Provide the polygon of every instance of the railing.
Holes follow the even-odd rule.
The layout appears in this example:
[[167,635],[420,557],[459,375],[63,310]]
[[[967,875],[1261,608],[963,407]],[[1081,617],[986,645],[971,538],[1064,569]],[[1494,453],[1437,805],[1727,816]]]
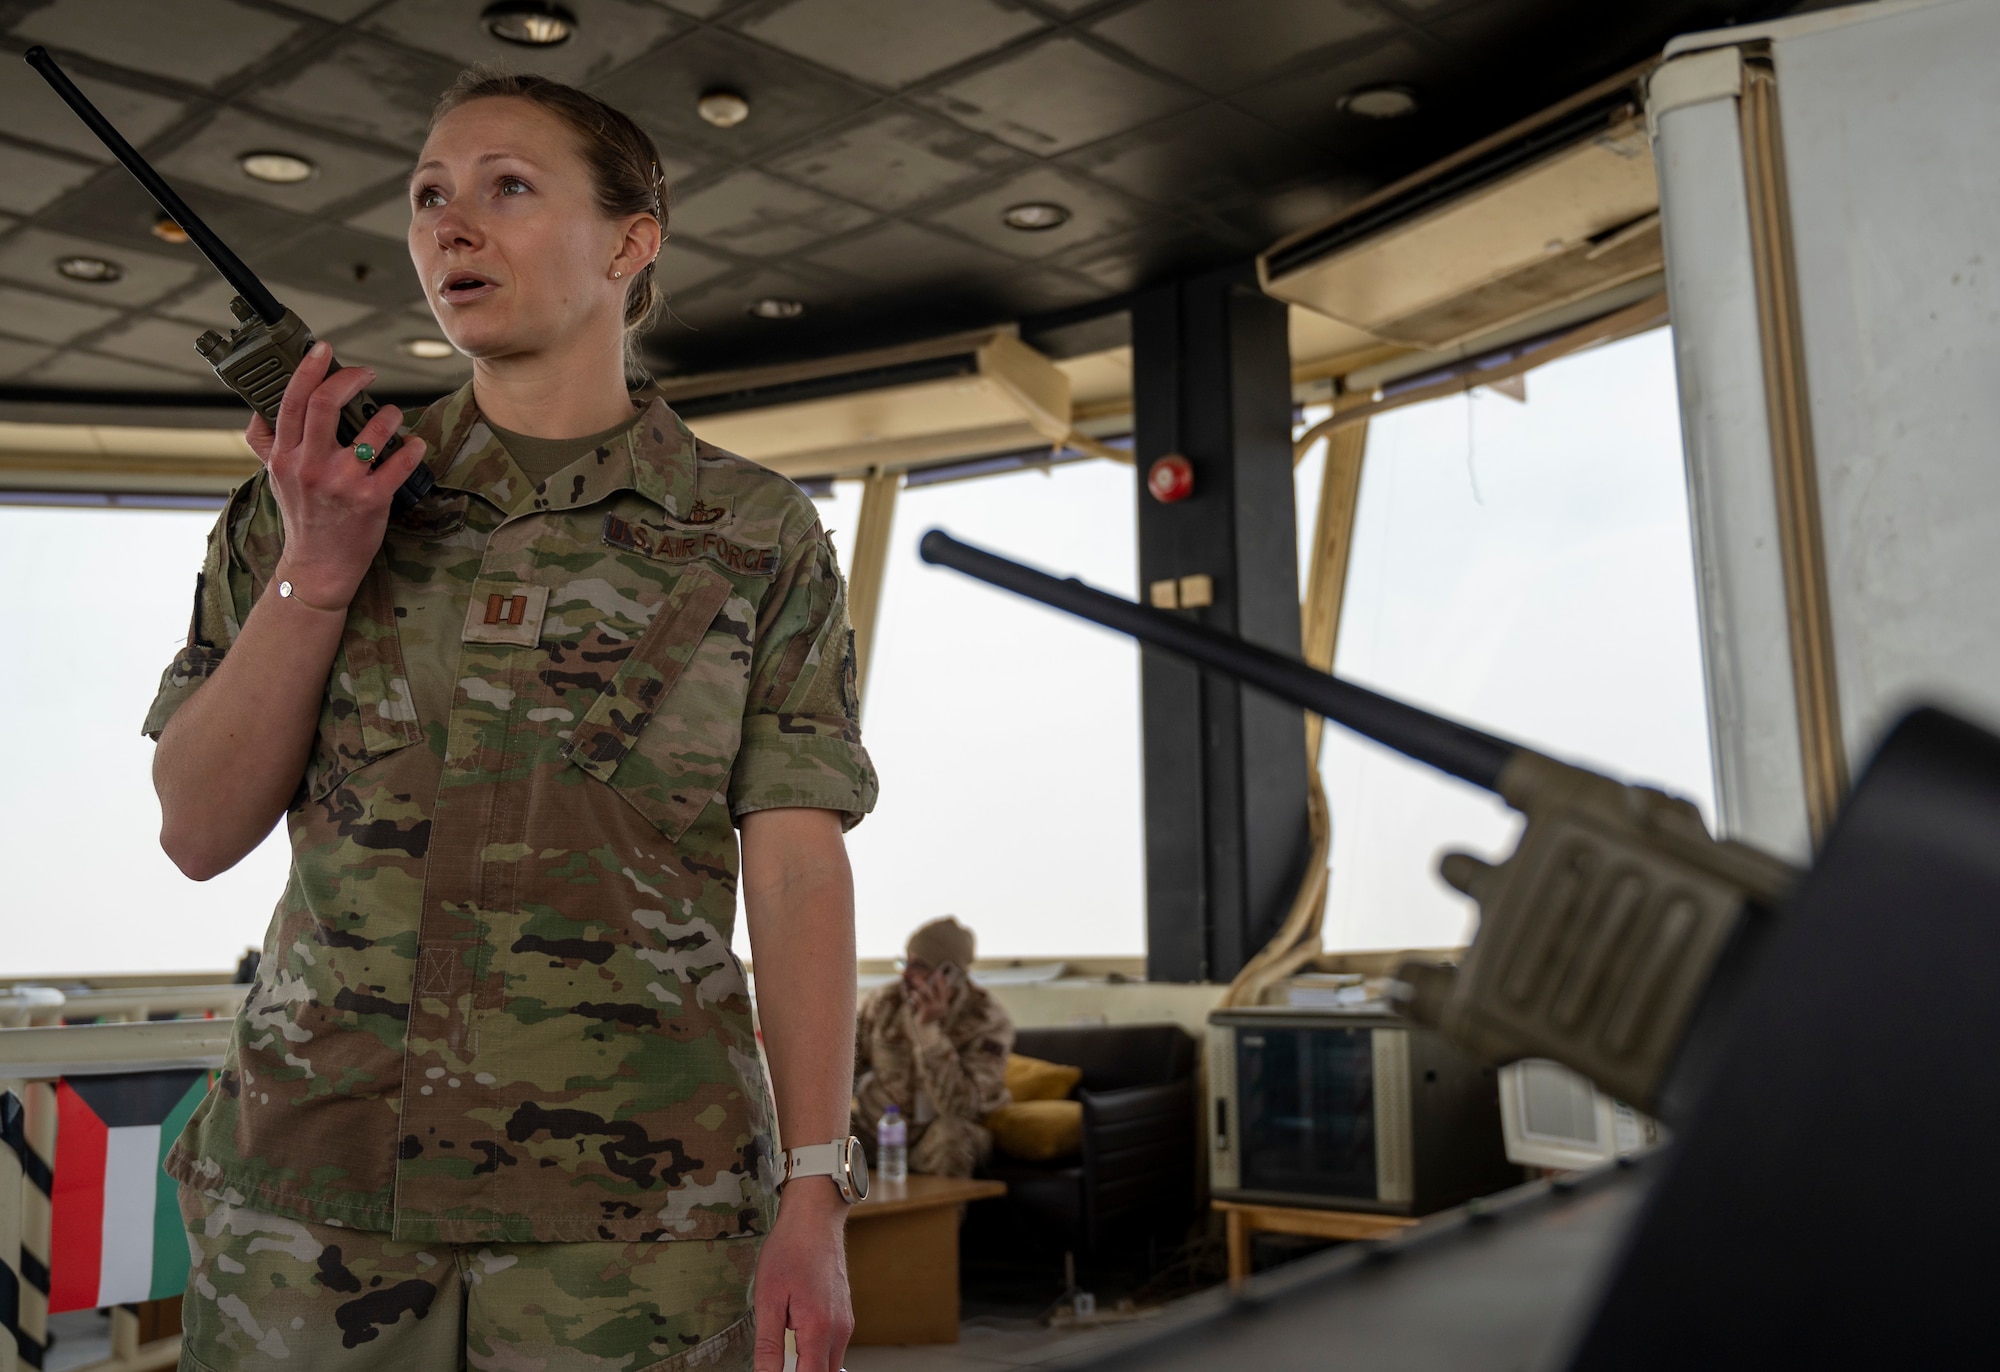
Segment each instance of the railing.
[[[241,985],[126,986],[73,990],[15,984],[0,987],[0,1023],[17,1026],[0,1028],[0,1256],[18,1291],[16,1327],[0,1338],[0,1372],[40,1365],[47,1344],[52,1268],[53,1202],[62,1083],[122,1074],[213,1069],[221,1064],[234,1015],[248,989]],[[143,1341],[137,1309],[120,1303],[112,1311],[110,1357],[73,1372],[149,1372],[178,1364],[179,1335]],[[83,1018],[137,1021],[65,1025],[40,1021]],[[201,1016],[192,1018],[148,1019],[167,1014]]]
[[249,985],[231,984],[73,989],[26,983],[0,989],[0,1029],[92,1021],[103,1023],[142,1021],[159,1018],[212,1016],[225,1019],[236,1014],[249,990]]

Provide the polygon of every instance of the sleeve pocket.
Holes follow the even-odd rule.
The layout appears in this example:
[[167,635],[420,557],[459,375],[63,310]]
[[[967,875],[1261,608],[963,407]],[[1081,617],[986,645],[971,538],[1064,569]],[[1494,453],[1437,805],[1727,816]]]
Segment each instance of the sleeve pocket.
[[684,574],[629,656],[574,730],[563,750],[573,764],[613,788],[669,839],[676,841],[728,780],[740,742],[749,667],[748,621],[738,624],[722,614],[734,590],[728,579],[710,567],[696,566]]

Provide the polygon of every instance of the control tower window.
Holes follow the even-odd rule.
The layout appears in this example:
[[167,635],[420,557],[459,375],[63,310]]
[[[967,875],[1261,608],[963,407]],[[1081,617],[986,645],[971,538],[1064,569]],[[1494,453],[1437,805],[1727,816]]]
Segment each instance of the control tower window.
[[[1685,795],[1713,817],[1713,788],[1671,338],[1663,328],[1553,362],[1526,375],[1526,404],[1486,390],[1392,411],[1371,423],[1336,651],[1335,672],[1567,759]],[[1436,877],[1437,855],[1453,847],[1486,854],[1510,850],[1519,819],[1489,796],[1329,727],[1320,760],[1333,816],[1333,872],[1325,928],[1328,948],[1453,946],[1470,937],[1473,906]],[[1302,551],[1309,546],[1325,450],[1321,444],[1298,469]]]

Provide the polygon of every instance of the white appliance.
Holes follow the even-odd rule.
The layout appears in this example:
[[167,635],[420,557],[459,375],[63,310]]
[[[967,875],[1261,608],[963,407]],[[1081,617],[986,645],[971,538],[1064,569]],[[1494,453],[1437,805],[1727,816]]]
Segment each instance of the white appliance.
[[1597,1090],[1587,1078],[1547,1059],[1527,1059],[1500,1068],[1499,1083],[1504,1143],[1508,1160],[1515,1165],[1570,1170],[1589,1168],[1659,1143],[1662,1127],[1649,1117]]

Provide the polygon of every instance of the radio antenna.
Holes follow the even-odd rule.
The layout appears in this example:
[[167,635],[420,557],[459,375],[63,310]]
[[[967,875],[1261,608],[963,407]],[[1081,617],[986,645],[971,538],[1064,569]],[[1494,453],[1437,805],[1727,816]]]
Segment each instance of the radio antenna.
[[1518,745],[1321,672],[1294,658],[1184,619],[1125,600],[1072,579],[1060,579],[964,543],[934,528],[919,542],[922,560],[952,569],[1115,630],[1238,678],[1291,704],[1308,709],[1426,765],[1497,793],[1502,772],[1521,750]]
[[24,57],[135,178],[161,208],[186,234],[212,265],[268,325],[277,326],[287,311],[249,268],[212,230],[144,159],[66,75],[42,45],[29,48]]

